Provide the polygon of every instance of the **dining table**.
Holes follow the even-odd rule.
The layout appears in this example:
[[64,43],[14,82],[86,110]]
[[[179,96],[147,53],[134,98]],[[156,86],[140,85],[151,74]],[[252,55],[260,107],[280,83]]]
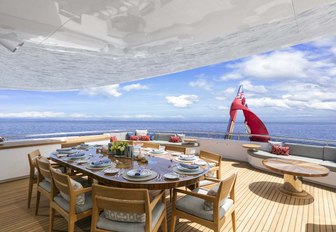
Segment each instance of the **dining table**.
[[[98,146],[86,146],[84,147],[77,147],[64,149],[60,149],[50,154],[50,159],[60,165],[84,174],[104,185],[125,188],[145,188],[149,190],[155,190],[170,189],[185,186],[193,186],[200,181],[204,179],[205,175],[210,169],[210,165],[205,161],[200,159],[195,155],[194,157],[174,152],[162,151],[156,151],[153,149],[141,149],[141,153],[144,158],[140,160],[135,159],[135,156],[131,157],[118,156],[107,153],[102,153],[102,149]],[[96,167],[94,164],[103,160],[107,164]],[[185,165],[195,168],[195,170],[185,170]],[[70,154],[82,154],[77,157]]]

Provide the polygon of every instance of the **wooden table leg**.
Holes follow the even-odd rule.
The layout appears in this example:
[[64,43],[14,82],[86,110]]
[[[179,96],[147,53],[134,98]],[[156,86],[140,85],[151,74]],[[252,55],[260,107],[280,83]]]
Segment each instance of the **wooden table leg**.
[[302,197],[304,198],[308,196],[309,194],[305,191],[303,190],[302,183],[302,177],[295,176],[287,174],[284,174],[284,183],[279,189],[281,193],[291,196],[296,197]]

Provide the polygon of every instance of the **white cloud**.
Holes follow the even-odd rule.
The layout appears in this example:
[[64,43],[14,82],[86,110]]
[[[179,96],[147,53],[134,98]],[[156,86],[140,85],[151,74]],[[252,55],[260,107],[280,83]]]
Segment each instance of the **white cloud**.
[[306,77],[306,70],[309,66],[310,62],[306,58],[304,52],[298,51],[281,51],[279,52],[274,52],[270,54],[260,55],[254,56],[253,57],[240,64],[238,64],[238,68],[242,71],[244,75],[260,79],[285,78],[302,78]]
[[220,77],[218,80],[221,81],[238,80],[243,78],[243,76],[239,73],[229,73],[227,74],[226,74]]
[[208,81],[203,78],[200,78],[195,81],[189,82],[189,84],[191,87],[203,89],[208,91],[211,90],[212,87],[210,83],[208,83]]
[[250,81],[246,80],[241,82],[240,81],[240,85],[243,85],[243,89],[251,92],[260,93],[266,93],[267,91],[266,87],[261,85],[253,85]]
[[216,101],[217,100],[223,101],[229,99],[227,98],[232,99],[236,96],[235,91],[236,93],[236,88],[232,87],[229,87],[222,91],[217,93],[215,97]]
[[0,118],[49,118],[64,117],[66,114],[62,112],[57,112],[45,111],[41,112],[37,111],[26,111],[28,112],[24,112],[6,113],[0,113]]
[[316,47],[330,47],[335,45],[336,43],[336,37],[322,37],[324,38],[320,38],[312,42],[311,44]]
[[199,101],[199,100],[198,96],[194,95],[182,95],[178,96],[166,96],[166,101],[170,104],[171,104],[176,107],[181,108],[185,108]]
[[216,108],[219,110],[227,111],[229,108],[228,106],[217,106]]
[[115,84],[111,85],[98,87],[94,87],[87,89],[85,89],[79,92],[79,94],[93,96],[102,95],[108,97],[118,97],[122,95],[119,91],[118,88],[119,88],[119,84]]
[[123,90],[127,91],[136,90],[141,90],[148,89],[148,86],[140,84],[141,83],[135,83],[137,84],[132,84],[124,86],[123,89]]

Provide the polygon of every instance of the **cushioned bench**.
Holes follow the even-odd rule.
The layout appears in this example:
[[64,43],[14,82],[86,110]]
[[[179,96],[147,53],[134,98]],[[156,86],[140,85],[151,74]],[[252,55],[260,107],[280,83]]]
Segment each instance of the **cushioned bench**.
[[251,165],[265,170],[269,170],[262,165],[262,160],[269,158],[281,158],[285,159],[298,160],[307,162],[316,163],[325,167],[331,171],[327,177],[309,178],[303,178],[313,182],[317,182],[332,187],[336,187],[336,147],[326,146],[320,146],[303,144],[291,143],[285,143],[284,146],[288,146],[290,155],[288,156],[272,154],[271,152],[261,150],[257,151],[248,150],[248,156],[249,154],[248,160]]

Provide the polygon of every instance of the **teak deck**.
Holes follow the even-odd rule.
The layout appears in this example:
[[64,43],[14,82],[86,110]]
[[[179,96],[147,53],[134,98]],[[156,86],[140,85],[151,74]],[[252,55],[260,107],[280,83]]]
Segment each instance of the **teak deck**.
[[[283,181],[283,177],[254,169],[248,163],[228,161],[223,161],[223,178],[237,169],[238,173],[236,192],[236,199],[237,231],[256,231],[260,232],[265,231],[336,231],[336,189],[329,188],[304,182],[304,187],[313,197],[312,199],[301,200],[285,196],[279,193],[276,189]],[[41,198],[39,216],[34,216],[35,204],[35,187],[33,196],[31,209],[26,209],[27,201],[27,197],[28,179],[0,184],[0,231],[48,231],[48,213],[49,205],[46,199]],[[181,219],[176,228],[176,231],[186,232],[191,231],[209,231],[208,229],[197,224]],[[54,231],[66,231],[68,226],[64,218],[57,217],[55,221]],[[90,231],[90,218],[86,218],[76,224],[76,231]],[[232,226],[231,221],[227,221],[221,231],[231,231]],[[169,197],[167,195],[167,200],[169,208],[168,213],[170,217]]]

